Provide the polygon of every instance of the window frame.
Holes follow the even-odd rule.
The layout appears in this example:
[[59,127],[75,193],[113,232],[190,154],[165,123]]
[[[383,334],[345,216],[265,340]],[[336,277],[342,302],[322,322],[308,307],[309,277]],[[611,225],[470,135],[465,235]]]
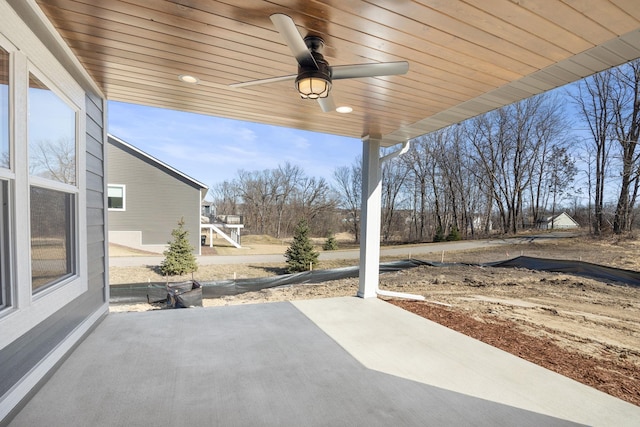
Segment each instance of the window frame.
[[108,211],[126,211],[126,185],[122,184],[113,184],[109,183],[107,186],[107,206],[109,206],[108,201],[109,197],[108,193],[111,188],[118,188],[122,190],[122,208],[114,208],[108,207]]
[[[86,192],[86,94],[83,88],[21,20],[0,20],[0,46],[10,54],[10,136],[9,144],[12,169],[0,168],[0,179],[9,181],[9,226],[10,242],[9,247],[10,282],[9,287],[11,303],[0,310],[0,326],[4,332],[0,336],[0,350],[89,290],[88,283],[86,216],[87,197]],[[70,185],[29,175],[28,162],[28,81],[30,72],[44,83],[75,112],[76,164],[76,185]],[[53,189],[74,194],[75,201],[73,226],[75,235],[74,253],[75,273],[35,293],[32,292],[31,270],[30,205],[29,195],[31,185]]]
[[9,313],[16,305],[16,285],[15,276],[16,272],[15,257],[15,226],[14,219],[15,197],[15,150],[13,145],[14,135],[14,119],[16,114],[14,110],[15,86],[14,77],[15,61],[13,53],[18,49],[0,33],[0,47],[9,54],[8,105],[8,133],[9,167],[0,167],[0,180],[6,184],[6,193],[0,198],[3,203],[7,203],[7,211],[0,211],[0,219],[3,223],[0,227],[0,293],[2,293],[2,300],[0,300],[0,319]]
[[[31,195],[31,188],[35,187],[73,195],[73,204],[72,208],[73,216],[70,221],[70,232],[72,240],[67,262],[71,262],[71,272],[42,286],[33,289],[33,284],[31,234],[31,227],[29,226],[30,281],[33,296],[36,297],[42,293],[46,293],[49,289],[64,285],[79,279],[79,234],[78,221],[80,212],[77,207],[79,199],[79,178],[80,178],[78,157],[80,156],[79,112],[80,108],[73,103],[65,94],[61,92],[49,78],[38,70],[31,62],[28,67],[27,82],[29,82],[31,74],[35,77],[74,112],[75,142],[75,183],[71,184],[30,174],[28,178],[29,183],[28,191]],[[28,132],[30,125],[28,116],[27,119],[27,139],[25,143],[27,147],[27,159],[20,159],[27,161],[27,169],[31,167],[31,159],[28,154],[30,143]],[[27,111],[29,111],[29,104],[30,99],[29,92],[30,88],[27,83],[26,93],[27,101]],[[32,202],[29,196],[29,212],[31,214]]]

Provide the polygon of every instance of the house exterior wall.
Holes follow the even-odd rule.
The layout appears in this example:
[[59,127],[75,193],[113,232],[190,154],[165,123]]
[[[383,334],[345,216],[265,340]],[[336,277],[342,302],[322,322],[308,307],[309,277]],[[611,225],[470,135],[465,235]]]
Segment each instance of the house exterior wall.
[[566,213],[562,213],[556,217],[553,221],[549,221],[548,228],[561,229],[579,228],[573,219],[569,217]]
[[578,224],[567,214],[564,212],[555,217],[555,219],[549,218],[547,220],[543,225],[542,229],[572,229],[579,228],[579,224]]
[[172,239],[171,232],[176,226],[182,217],[185,223],[184,227],[189,233],[189,241],[198,254],[200,247],[200,211],[201,195],[200,188],[186,178],[167,169],[161,167],[150,159],[123,145],[109,136],[108,153],[108,184],[125,186],[125,210],[109,210],[109,231],[112,236],[118,232],[139,232],[142,245],[165,245]]
[[[74,347],[108,312],[108,301],[106,239],[105,182],[104,178],[105,140],[104,98],[95,91],[74,81],[72,73],[58,56],[62,49],[49,39],[43,38],[49,32],[27,2],[0,0],[0,35],[19,49],[12,60],[17,82],[24,77],[24,71],[32,66],[38,69],[65,94],[69,93],[78,107],[78,146],[82,150],[77,153],[78,192],[76,196],[77,268],[74,277],[55,286],[43,293],[32,295],[29,273],[29,241],[24,229],[25,219],[29,217],[28,205],[23,202],[19,193],[30,184],[23,179],[28,176],[23,164],[16,162],[14,186],[18,187],[10,202],[14,202],[12,215],[14,219],[12,261],[12,285],[13,293],[11,305],[0,313],[0,425],[4,425],[64,358]],[[26,140],[21,130],[27,115],[17,107],[15,114],[15,131],[12,138],[17,156],[25,152]],[[26,92],[17,91],[11,107],[23,105]]]
[[71,301],[63,308],[47,318],[11,344],[0,351],[0,396],[4,395],[18,382],[25,378],[31,369],[43,361],[60,343],[64,341],[84,322],[95,314],[96,310],[108,303],[107,276],[105,248],[104,194],[102,165],[104,158],[103,154],[102,133],[103,120],[102,116],[103,100],[93,95],[87,95],[87,100],[92,106],[86,117],[94,123],[87,130],[87,154],[93,157],[94,167],[87,167],[87,175],[92,175],[92,184],[87,186],[87,226],[85,231],[87,235],[88,269],[87,273],[88,291]]

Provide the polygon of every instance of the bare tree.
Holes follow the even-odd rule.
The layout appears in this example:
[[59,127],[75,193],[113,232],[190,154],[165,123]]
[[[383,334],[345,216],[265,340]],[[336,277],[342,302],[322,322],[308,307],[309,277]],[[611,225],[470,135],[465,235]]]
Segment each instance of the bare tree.
[[61,138],[55,141],[49,140],[39,140],[29,145],[29,169],[31,174],[60,182],[74,185],[76,182],[76,153],[75,140],[71,138]]
[[609,143],[609,137],[611,133],[612,119],[609,106],[613,95],[611,84],[612,75],[609,70],[592,76],[580,82],[577,86],[577,94],[573,96],[574,101],[578,108],[581,117],[588,127],[591,134],[595,153],[595,165],[594,212],[593,233],[597,235],[601,234],[604,224],[604,196],[605,180],[610,148]]
[[213,197],[213,202],[216,207],[217,214],[224,215],[234,215],[239,213],[238,206],[240,196],[237,182],[231,181],[224,181],[215,185],[214,185],[210,191]]
[[382,187],[381,204],[382,208],[381,221],[381,232],[383,241],[388,242],[393,231],[393,224],[395,217],[396,210],[399,204],[399,197],[401,194],[405,180],[407,176],[407,171],[400,159],[398,157],[385,161],[382,165]]
[[265,234],[269,233],[270,219],[274,210],[277,193],[277,184],[273,176],[273,171],[269,170],[257,171],[249,172],[242,170],[238,172],[238,189],[241,195],[245,212],[245,221],[252,225],[255,225],[255,232],[259,234]]
[[291,165],[288,161],[284,166],[280,166],[275,170],[274,175],[276,182],[276,192],[275,199],[278,218],[277,221],[277,225],[275,234],[276,238],[280,238],[281,235],[282,221],[285,208],[290,201],[292,194],[301,182],[303,179],[304,174],[302,169],[298,166]]
[[544,182],[552,167],[548,158],[551,154],[551,147],[555,144],[560,147],[565,141],[566,126],[561,119],[556,100],[546,95],[539,95],[473,119],[467,127],[472,156],[477,166],[471,169],[488,189],[493,199],[493,204],[497,207],[503,232],[515,233],[527,224],[524,214],[524,203],[527,198],[532,201],[535,216],[540,210],[540,199],[543,191],[547,191]]
[[494,113],[485,115],[472,119],[467,128],[470,145],[470,154],[475,164],[473,171],[479,181],[486,189],[498,211],[501,227],[504,232],[509,232],[509,218],[508,209],[503,195],[508,192],[503,188],[502,177],[506,160],[502,157],[507,155],[505,150],[500,150],[498,141],[504,140],[501,136],[501,129],[506,125],[497,123],[498,116]]
[[617,234],[631,230],[632,220],[632,213],[638,192],[638,187],[640,167],[636,150],[640,133],[640,59],[611,71],[612,75],[611,81],[614,95],[610,98],[613,118],[613,125],[614,137],[620,151],[622,164],[621,171],[620,189],[613,224],[613,231]]
[[290,235],[301,218],[308,220],[312,229],[324,233],[330,229],[336,229],[335,209],[337,205],[337,198],[324,178],[307,177],[299,166],[286,163],[274,169],[267,169],[260,171],[250,171],[240,170],[236,179],[232,181],[225,181],[214,186],[212,192],[218,213],[240,214],[244,216],[245,225],[248,233],[273,235],[279,238]]
[[[412,148],[408,153],[401,157],[409,175],[406,181],[414,211],[411,217],[416,237],[420,240],[424,240],[428,229],[430,235],[435,235],[435,240],[443,238],[453,229],[461,230],[464,235],[469,231],[473,233],[475,214],[483,206],[484,192],[475,174],[475,166],[472,162],[467,145],[467,135],[463,126],[452,126],[421,137],[413,141]],[[429,218],[433,218],[433,222],[429,222]]]
[[322,221],[321,218],[329,216],[335,209],[338,203],[331,188],[324,178],[306,177],[300,181],[300,185],[295,195],[294,210],[298,212],[297,217],[306,219],[315,235],[325,235],[331,227],[327,221]]
[[356,242],[359,242],[360,226],[360,220],[362,176],[361,177],[362,165],[362,159],[358,158],[351,166],[345,166],[339,167],[335,170],[333,175],[336,186],[335,189],[339,196],[340,203],[339,206],[346,210],[348,215],[347,220],[350,230],[353,234]]
[[[529,223],[533,224],[549,210],[549,200],[552,196],[556,199],[559,194],[568,195],[567,186],[572,182],[576,172],[569,154],[568,148],[571,140],[567,131],[568,125],[562,104],[557,97],[546,95],[537,112],[538,116],[536,120],[532,135],[535,143],[531,145],[534,152],[528,167],[530,176],[528,188],[529,208]],[[555,203],[551,209],[555,212]]]
[[432,235],[428,225],[429,221],[428,219],[429,215],[431,202],[435,202],[437,211],[439,206],[437,199],[432,196],[433,180],[436,164],[432,152],[432,145],[434,140],[437,139],[439,131],[419,137],[412,141],[412,145],[410,150],[400,158],[409,172],[408,182],[411,184],[414,210],[412,217],[412,221],[415,232],[415,238],[419,241],[423,241]]
[[0,155],[0,167],[9,168],[10,166],[10,154],[8,150],[8,148],[6,151],[2,151],[2,153]]
[[474,167],[472,160],[468,154],[465,127],[456,125],[449,128],[445,142],[440,149],[441,153],[438,158],[440,163],[444,180],[448,188],[448,197],[452,210],[452,226],[461,231],[464,236],[476,234],[475,225],[475,220],[477,212],[483,203],[484,195],[480,184],[472,172]]
[[[567,147],[554,146],[552,150],[552,154],[549,160],[549,189],[552,199],[552,206],[551,211],[552,217],[555,217],[558,201],[569,195],[568,188],[573,181],[577,173],[573,158],[569,155]],[[554,225],[552,221],[552,229]]]

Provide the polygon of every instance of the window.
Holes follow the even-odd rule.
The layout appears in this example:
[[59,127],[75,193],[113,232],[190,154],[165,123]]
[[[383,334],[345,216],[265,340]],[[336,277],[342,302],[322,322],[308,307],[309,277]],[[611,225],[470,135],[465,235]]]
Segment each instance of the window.
[[43,83],[30,72],[29,79],[29,174],[72,185],[76,185],[76,127],[75,112],[61,99]]
[[28,130],[29,148],[28,165],[31,178],[30,193],[30,231],[32,292],[37,292],[74,275],[77,271],[76,266],[76,171],[76,113],[67,103],[60,98],[39,79],[30,72],[29,77],[28,106]]
[[[0,326],[3,332],[0,336],[0,350],[88,291],[87,210],[86,169],[86,110],[87,94],[51,53],[34,41],[31,29],[21,21],[12,21],[9,29],[7,20],[0,19]],[[6,2],[0,1],[0,10],[8,9]]]
[[116,185],[108,184],[108,206],[109,210],[122,211],[126,210],[125,205],[125,185]]
[[32,186],[30,193],[31,197],[30,214],[32,288],[34,292],[75,274],[75,254],[74,195],[58,191]]

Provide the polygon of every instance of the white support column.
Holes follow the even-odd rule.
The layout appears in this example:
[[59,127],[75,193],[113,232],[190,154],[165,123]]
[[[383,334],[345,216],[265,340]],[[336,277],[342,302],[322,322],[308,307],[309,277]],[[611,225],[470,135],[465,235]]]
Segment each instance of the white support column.
[[380,241],[381,205],[381,179],[380,156],[380,140],[370,137],[364,137],[363,142],[362,189],[362,200],[360,220],[361,222],[359,288],[357,296],[364,298],[376,297],[378,288],[379,272]]

